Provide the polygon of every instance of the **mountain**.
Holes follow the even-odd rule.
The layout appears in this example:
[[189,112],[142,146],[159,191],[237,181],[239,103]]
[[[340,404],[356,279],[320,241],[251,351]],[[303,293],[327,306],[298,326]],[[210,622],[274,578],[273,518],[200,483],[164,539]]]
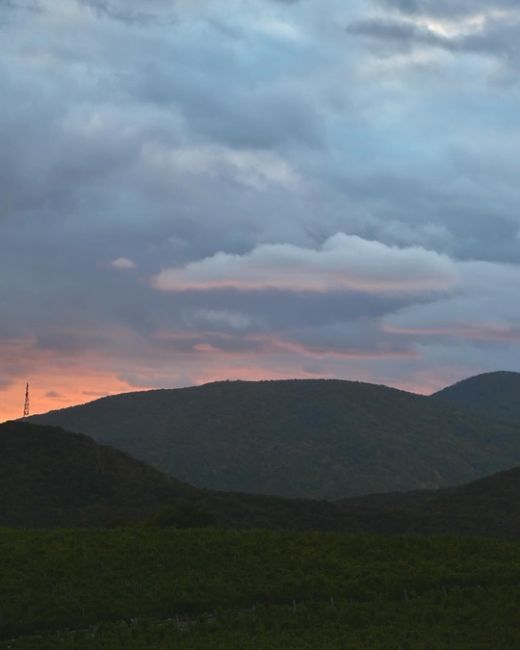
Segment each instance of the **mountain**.
[[431,398],[465,410],[483,414],[488,417],[512,423],[520,423],[520,373],[501,371],[477,375],[461,381],[434,394]]
[[371,493],[435,488],[462,483],[520,464],[520,436],[516,427],[452,408],[443,402],[378,385],[334,380],[291,380],[255,382],[219,382],[199,387],[131,393],[104,398],[87,404],[33,417],[32,422],[53,425],[92,436],[97,441],[121,449],[161,470],[197,486],[211,489],[330,500]]

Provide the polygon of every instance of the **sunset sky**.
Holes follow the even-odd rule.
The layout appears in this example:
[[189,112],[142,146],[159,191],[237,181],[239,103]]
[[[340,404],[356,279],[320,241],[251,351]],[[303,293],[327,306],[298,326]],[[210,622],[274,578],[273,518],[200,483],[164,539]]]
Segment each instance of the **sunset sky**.
[[370,381],[427,393],[469,375],[491,370],[520,370],[520,10],[518,0],[40,0],[2,0],[0,14],[0,420],[21,416],[26,380],[31,383],[32,412],[41,412],[116,392],[191,385],[221,379],[332,377]]

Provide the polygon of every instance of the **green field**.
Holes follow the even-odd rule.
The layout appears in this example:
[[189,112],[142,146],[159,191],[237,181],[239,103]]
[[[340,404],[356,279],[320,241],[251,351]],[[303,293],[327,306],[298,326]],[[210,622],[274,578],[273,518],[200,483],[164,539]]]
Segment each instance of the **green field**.
[[60,530],[41,532],[2,530],[0,534],[0,617],[2,649],[162,648],[266,648],[439,649],[520,648],[520,543],[466,538],[390,538],[311,533],[240,532],[217,530],[133,530]]

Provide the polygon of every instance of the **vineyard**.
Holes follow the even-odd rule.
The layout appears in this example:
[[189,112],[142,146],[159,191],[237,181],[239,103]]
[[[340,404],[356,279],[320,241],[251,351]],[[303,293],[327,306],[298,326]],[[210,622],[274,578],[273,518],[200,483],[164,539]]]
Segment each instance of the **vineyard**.
[[3,530],[0,534],[1,650],[90,649],[178,648],[185,649],[351,648],[355,650],[508,648],[520,647],[520,543],[466,538],[387,538],[311,533],[281,533],[258,531],[115,529],[111,530],[63,530],[40,532]]

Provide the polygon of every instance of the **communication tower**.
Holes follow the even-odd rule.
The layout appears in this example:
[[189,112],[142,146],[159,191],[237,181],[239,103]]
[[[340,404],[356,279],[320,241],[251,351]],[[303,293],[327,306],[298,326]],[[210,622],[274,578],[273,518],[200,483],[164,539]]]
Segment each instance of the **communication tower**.
[[30,412],[29,388],[29,383],[26,384],[25,397],[24,407],[23,416],[24,418],[28,417]]

